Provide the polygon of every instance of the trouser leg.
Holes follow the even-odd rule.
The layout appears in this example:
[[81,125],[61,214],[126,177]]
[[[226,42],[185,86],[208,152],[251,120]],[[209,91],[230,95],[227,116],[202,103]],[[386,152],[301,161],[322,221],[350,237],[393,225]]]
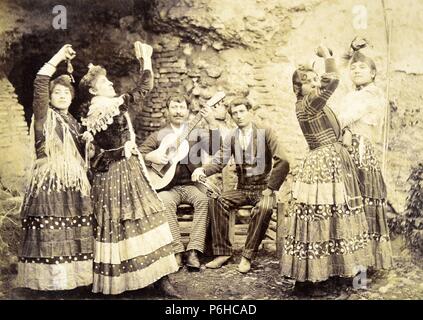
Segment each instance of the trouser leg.
[[203,253],[205,248],[205,242],[207,229],[209,221],[208,210],[208,199],[207,195],[200,191],[196,186],[191,185],[189,186],[183,186],[183,196],[182,201],[188,203],[192,205],[194,209],[192,226],[190,231],[190,235],[189,242],[187,246],[187,250],[196,250]]
[[[211,222],[213,249],[213,255],[232,255],[232,243],[230,242],[229,231],[229,219],[231,212],[233,209],[248,203],[248,196],[243,192],[239,190],[231,190],[222,193],[221,197],[218,199],[209,199],[209,206]],[[223,201],[228,204],[228,208],[221,203]]]
[[266,234],[270,221],[272,215],[275,198],[272,196],[261,196],[255,206],[252,210],[251,219],[249,223],[246,242],[242,255],[250,260],[254,258],[257,252],[260,245]]
[[166,215],[170,228],[173,239],[172,246],[176,254],[177,253],[184,252],[185,250],[184,246],[181,239],[181,235],[178,221],[177,220],[177,208],[181,201],[181,197],[177,190],[173,188],[166,191],[162,191],[158,193],[158,195],[164,203]]

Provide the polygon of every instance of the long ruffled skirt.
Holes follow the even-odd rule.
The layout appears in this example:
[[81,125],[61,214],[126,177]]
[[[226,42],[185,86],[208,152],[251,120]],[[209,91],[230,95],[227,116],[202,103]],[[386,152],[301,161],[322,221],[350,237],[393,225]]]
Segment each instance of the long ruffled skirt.
[[368,228],[360,192],[352,160],[346,149],[338,144],[332,144],[310,151],[294,178],[291,202],[288,207],[288,214],[290,218],[289,228],[284,240],[281,262],[281,273],[298,281],[323,281],[332,276],[352,277],[368,266],[369,246]]
[[393,263],[392,256],[392,252],[386,213],[386,186],[384,181],[379,163],[376,156],[375,151],[371,143],[366,139],[354,134],[352,141],[352,146],[348,148],[348,152],[350,153],[356,168],[359,181],[360,188],[364,203],[364,208],[369,228],[370,244],[372,252],[371,259],[371,266],[377,269],[387,269],[391,267]]
[[162,203],[146,179],[145,172],[138,157],[132,156],[129,160],[125,159],[112,163],[107,172],[97,173],[94,178],[92,192],[94,211],[98,224],[95,236],[93,292],[100,292],[104,294],[118,294],[128,290],[135,290],[148,286],[164,276],[177,271],[178,268],[171,244],[173,240]]
[[89,196],[84,196],[78,191],[68,188],[61,191],[53,191],[46,185],[37,186],[38,178],[35,174],[25,196],[21,211],[22,225],[22,244],[18,260],[18,267],[17,286],[38,290],[67,290],[82,286],[89,286],[93,280],[92,264],[93,260],[93,220],[91,202]]

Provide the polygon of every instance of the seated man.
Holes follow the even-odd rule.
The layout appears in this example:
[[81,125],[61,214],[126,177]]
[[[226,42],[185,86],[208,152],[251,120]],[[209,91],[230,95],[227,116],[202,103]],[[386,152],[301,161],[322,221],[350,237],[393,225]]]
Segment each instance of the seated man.
[[[187,248],[186,265],[191,268],[200,270],[200,263],[196,252],[203,252],[205,247],[205,240],[208,222],[208,196],[198,189],[195,183],[191,181],[191,176],[194,170],[202,165],[200,152],[205,151],[208,155],[213,153],[212,143],[210,138],[213,134],[217,141],[214,151],[218,151],[220,138],[217,131],[201,129],[193,129],[188,137],[189,152],[177,165],[175,173],[169,184],[158,193],[165,206],[167,217],[174,241],[173,246],[178,264],[182,267],[182,254],[185,250],[181,237],[180,229],[177,219],[177,208],[180,203],[189,203],[194,207],[193,221]],[[168,135],[173,133],[179,136],[189,131],[189,111],[186,96],[179,94],[169,96],[166,106],[168,125],[150,135],[141,146],[140,150],[144,157],[147,166],[151,166],[151,163],[164,165],[173,163],[167,154],[158,149],[162,142]],[[200,112],[210,128],[214,128],[215,121],[210,107],[203,107]]]
[[232,254],[232,245],[229,240],[229,215],[233,209],[246,205],[254,205],[248,229],[247,238],[238,270],[244,274],[251,269],[251,261],[254,257],[266,233],[272,214],[275,198],[275,193],[281,186],[289,171],[289,165],[274,132],[269,128],[253,123],[250,103],[244,98],[236,98],[230,103],[228,111],[237,126],[226,138],[219,153],[214,158],[212,163],[195,170],[191,180],[196,181],[202,176],[209,176],[221,171],[233,156],[235,160],[238,182],[237,189],[224,191],[219,199],[211,199],[209,204],[213,246],[213,253],[217,257],[205,266],[209,268],[219,268],[228,261]]

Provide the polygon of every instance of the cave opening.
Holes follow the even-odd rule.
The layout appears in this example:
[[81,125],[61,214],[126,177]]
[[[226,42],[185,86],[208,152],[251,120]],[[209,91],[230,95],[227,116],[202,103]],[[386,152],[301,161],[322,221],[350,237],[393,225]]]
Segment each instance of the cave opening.
[[[61,30],[35,28],[32,32],[24,34],[10,45],[4,55],[5,57],[2,69],[7,78],[13,86],[19,103],[24,107],[25,121],[29,127],[32,115],[33,84],[37,71],[66,43],[71,44],[77,53],[76,58],[72,60],[75,92],[76,94],[69,110],[74,116],[79,117],[78,108],[80,104],[77,85],[86,71],[89,63],[98,64],[104,66],[108,72],[108,76],[114,83],[118,94],[124,86],[122,79],[129,76],[137,70],[138,66],[136,61],[133,57],[132,43],[127,40],[135,37],[146,40],[148,36],[143,27],[148,16],[149,8],[155,3],[147,1],[135,1],[127,0],[112,4],[95,1],[89,9],[85,8],[84,3],[77,1],[71,2],[65,1],[64,5],[68,6],[70,24],[69,29]],[[66,73],[66,63],[60,63],[53,78]],[[26,9],[29,5],[28,1],[18,1],[19,5]],[[47,8],[51,7],[51,1],[46,1],[43,5]],[[44,10],[41,6],[37,10]],[[49,11],[45,8],[44,13]]]

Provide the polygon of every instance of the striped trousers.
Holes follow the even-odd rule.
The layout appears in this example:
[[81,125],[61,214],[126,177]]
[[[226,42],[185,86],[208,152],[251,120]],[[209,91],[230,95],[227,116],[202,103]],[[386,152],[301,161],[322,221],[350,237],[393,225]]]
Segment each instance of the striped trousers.
[[174,241],[173,242],[173,248],[176,254],[186,251],[181,240],[181,235],[178,221],[177,220],[177,208],[179,204],[183,203],[192,205],[194,209],[193,220],[188,244],[186,250],[195,250],[204,253],[206,233],[209,221],[208,212],[208,196],[202,192],[194,185],[177,185],[168,190],[159,192],[158,195],[164,203],[166,214]]
[[[238,189],[223,192],[220,198],[216,199],[210,199],[209,203],[213,248],[213,255],[232,255],[232,245],[229,236],[229,216],[233,210],[244,205],[253,205],[250,222],[248,228],[246,242],[242,254],[245,258],[252,259],[254,258],[262,241],[264,238],[272,215],[275,198],[274,196],[264,196],[261,194],[262,190],[252,190]],[[223,200],[227,206],[222,205]]]

